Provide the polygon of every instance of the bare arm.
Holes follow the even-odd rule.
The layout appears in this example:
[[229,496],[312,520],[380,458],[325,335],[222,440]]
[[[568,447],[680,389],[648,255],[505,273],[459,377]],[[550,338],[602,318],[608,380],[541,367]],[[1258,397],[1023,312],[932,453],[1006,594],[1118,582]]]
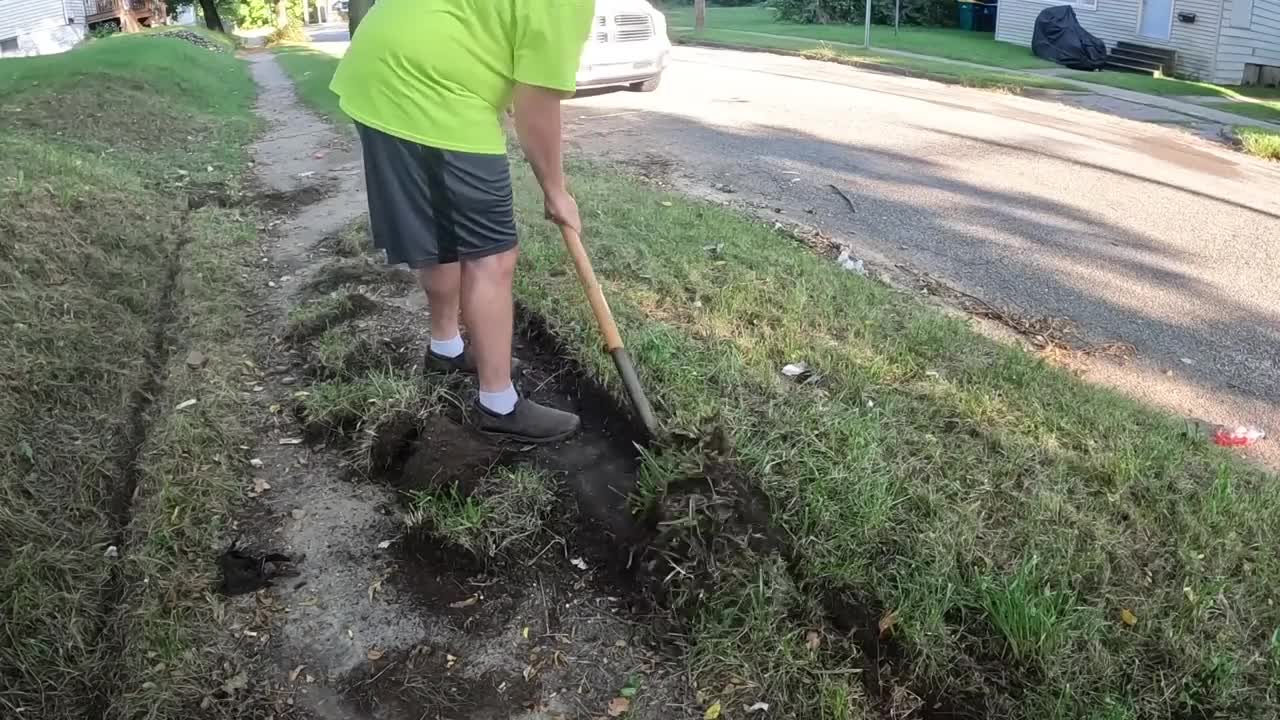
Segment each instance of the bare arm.
[[525,84],[517,83],[513,98],[517,133],[525,154],[544,193],[548,218],[559,224],[581,231],[581,224],[576,203],[568,191],[563,166],[561,112],[561,101],[564,94],[558,91]]

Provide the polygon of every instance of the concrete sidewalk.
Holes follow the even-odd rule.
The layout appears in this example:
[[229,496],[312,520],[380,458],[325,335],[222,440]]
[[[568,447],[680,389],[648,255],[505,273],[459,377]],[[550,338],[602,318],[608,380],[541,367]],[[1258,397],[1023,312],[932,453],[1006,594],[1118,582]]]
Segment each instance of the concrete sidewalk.
[[[1080,80],[1078,76],[1081,71],[1074,71],[1067,68],[1055,68],[1035,70],[1012,69],[873,46],[869,49],[860,44],[816,40],[800,37],[734,29],[734,33],[750,36],[800,42],[809,41],[837,48],[894,56],[1010,75],[1033,77],[1052,77],[1080,86],[1080,91],[1181,115],[1199,121],[1227,125],[1253,126],[1280,132],[1280,124],[1236,114],[1175,98],[1154,95]],[[687,44],[698,44],[697,38],[685,38]],[[677,31],[693,30],[691,28],[672,27]],[[1216,98],[1206,97],[1205,102],[1213,102]]]

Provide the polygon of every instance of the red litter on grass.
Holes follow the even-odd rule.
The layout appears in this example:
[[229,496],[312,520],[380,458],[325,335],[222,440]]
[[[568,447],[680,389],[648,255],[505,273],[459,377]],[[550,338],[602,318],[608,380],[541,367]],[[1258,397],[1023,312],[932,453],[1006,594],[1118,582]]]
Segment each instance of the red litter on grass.
[[1217,426],[1210,437],[1215,444],[1226,447],[1240,447],[1252,445],[1266,437],[1266,433],[1262,429],[1250,426]]

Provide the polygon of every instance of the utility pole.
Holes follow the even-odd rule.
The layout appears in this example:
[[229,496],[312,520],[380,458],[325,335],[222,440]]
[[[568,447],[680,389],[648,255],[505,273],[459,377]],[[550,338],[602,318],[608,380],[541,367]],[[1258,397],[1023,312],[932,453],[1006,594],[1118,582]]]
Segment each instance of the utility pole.
[[864,0],[865,4],[865,25],[864,46],[867,50],[871,48],[871,21],[872,17],[871,6],[872,0]]
[[700,33],[704,30],[705,24],[706,0],[694,0],[695,20],[695,32]]

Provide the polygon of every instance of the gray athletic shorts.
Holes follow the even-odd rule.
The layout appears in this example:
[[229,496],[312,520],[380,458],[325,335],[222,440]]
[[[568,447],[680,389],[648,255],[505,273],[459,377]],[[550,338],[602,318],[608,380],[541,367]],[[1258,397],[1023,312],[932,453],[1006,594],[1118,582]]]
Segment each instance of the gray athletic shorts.
[[389,264],[405,264],[414,269],[480,258],[506,251],[518,244],[508,157],[443,150],[404,140],[357,123],[362,145],[372,234],[376,246],[385,251]]

